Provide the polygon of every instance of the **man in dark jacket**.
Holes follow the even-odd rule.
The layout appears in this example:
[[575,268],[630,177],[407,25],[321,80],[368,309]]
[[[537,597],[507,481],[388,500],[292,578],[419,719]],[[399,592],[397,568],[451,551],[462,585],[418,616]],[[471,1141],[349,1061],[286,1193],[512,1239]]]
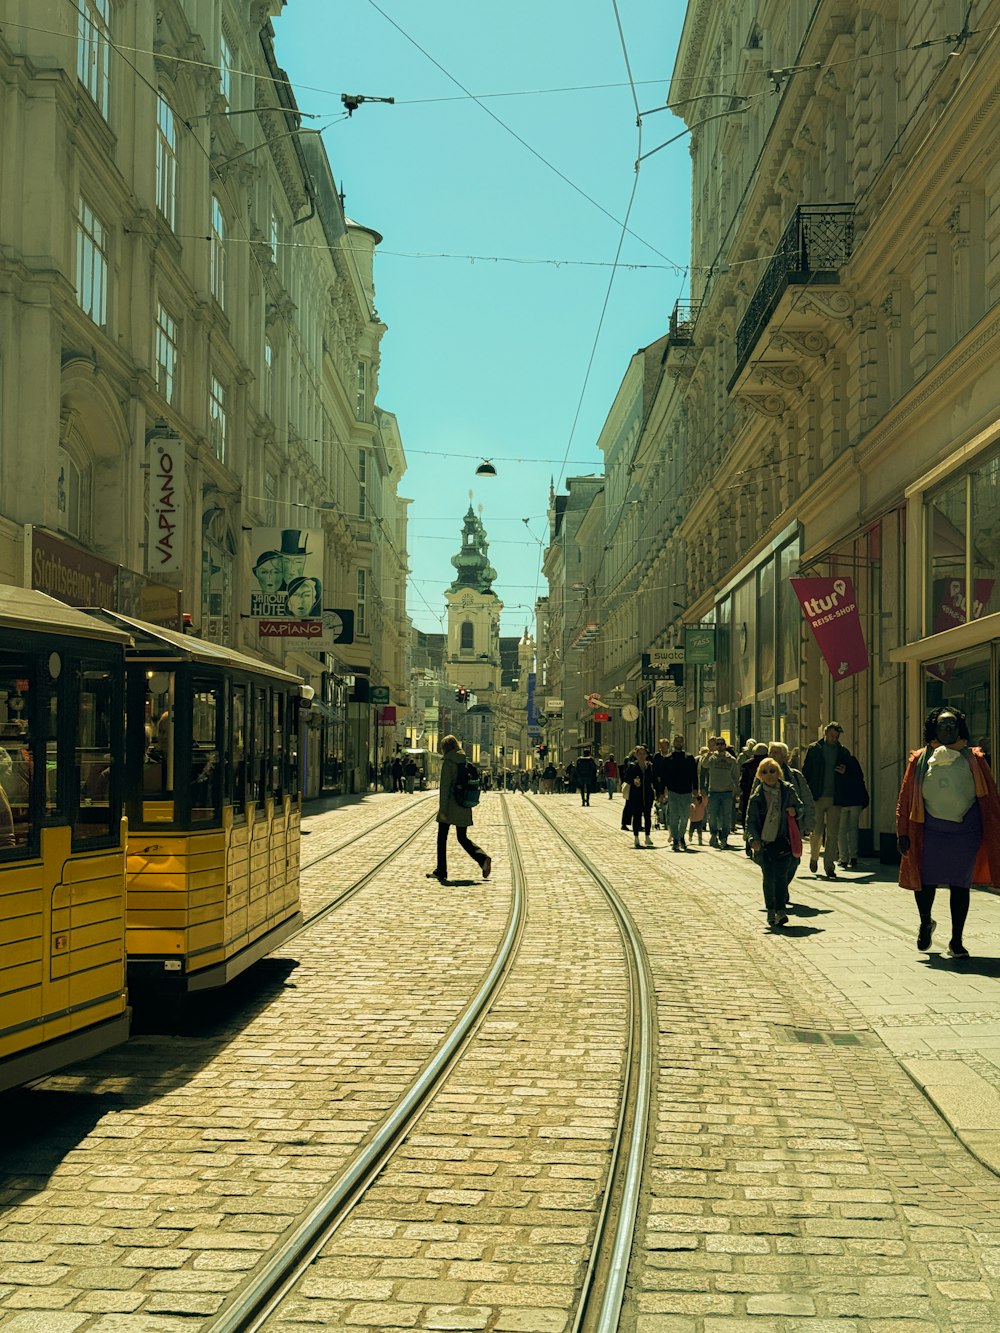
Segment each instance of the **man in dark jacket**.
[[585,749],[575,766],[576,780],[578,784],[581,798],[581,805],[589,807],[591,794],[597,784],[597,767],[590,750]]
[[841,809],[845,802],[844,778],[851,753],[841,743],[842,728],[837,722],[830,722],[823,728],[819,739],[807,748],[802,767],[802,771],[815,801],[815,817],[810,846],[810,871],[817,873],[820,848],[823,852],[825,879],[836,879],[835,863],[838,849]]
[[676,734],[670,744],[664,739],[659,740],[658,752],[652,759],[655,787],[659,801],[665,793],[667,805],[667,823],[674,852],[687,851],[685,836],[691,803],[696,793],[700,795],[698,784],[698,766],[696,758],[686,752],[684,735]]

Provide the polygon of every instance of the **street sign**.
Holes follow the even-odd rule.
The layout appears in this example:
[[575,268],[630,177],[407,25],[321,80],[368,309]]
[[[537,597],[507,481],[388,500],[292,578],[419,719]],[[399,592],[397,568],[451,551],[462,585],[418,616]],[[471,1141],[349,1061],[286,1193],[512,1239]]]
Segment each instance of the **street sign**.
[[389,704],[390,694],[390,688],[387,686],[372,686],[370,689],[370,701],[372,705],[379,706],[384,706]]
[[663,649],[641,654],[641,674],[644,679],[669,677],[683,671],[684,653],[682,649]]
[[593,714],[593,721],[596,723],[605,723],[610,721],[610,713],[597,711]]
[[545,702],[546,711],[550,713],[562,713],[564,706],[564,700],[561,698],[547,698]]
[[685,704],[685,692],[683,688],[669,686],[658,689],[655,694],[656,702],[665,705],[679,706]]

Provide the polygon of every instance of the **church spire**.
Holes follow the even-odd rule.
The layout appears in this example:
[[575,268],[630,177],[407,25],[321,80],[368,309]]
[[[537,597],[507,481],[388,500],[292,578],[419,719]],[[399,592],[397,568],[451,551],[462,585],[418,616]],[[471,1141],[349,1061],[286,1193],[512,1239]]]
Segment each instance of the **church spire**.
[[455,592],[468,587],[482,594],[493,594],[492,582],[496,577],[496,571],[488,562],[488,544],[484,527],[471,504],[464,518],[461,550],[450,559],[457,572],[455,579],[448,591]]

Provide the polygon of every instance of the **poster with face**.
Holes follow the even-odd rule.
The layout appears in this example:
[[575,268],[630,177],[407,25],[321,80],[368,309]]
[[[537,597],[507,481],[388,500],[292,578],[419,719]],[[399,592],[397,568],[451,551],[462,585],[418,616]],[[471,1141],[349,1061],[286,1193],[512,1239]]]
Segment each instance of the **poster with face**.
[[251,571],[249,616],[259,619],[276,619],[282,617],[298,620],[320,617],[322,610],[323,540],[321,531],[305,529],[282,529],[257,527],[250,533]]

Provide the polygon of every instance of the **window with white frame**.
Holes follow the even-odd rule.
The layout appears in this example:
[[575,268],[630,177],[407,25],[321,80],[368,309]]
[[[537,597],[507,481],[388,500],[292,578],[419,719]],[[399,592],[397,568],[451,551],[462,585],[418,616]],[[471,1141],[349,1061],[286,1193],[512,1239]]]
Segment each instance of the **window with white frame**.
[[79,80],[87,91],[103,117],[107,120],[109,111],[110,51],[110,0],[79,0],[75,7],[77,11],[77,72]]
[[227,463],[227,426],[226,389],[214,375],[211,378],[210,390],[209,413],[210,438],[216,457],[223,463]]
[[157,387],[161,395],[172,405],[176,405],[177,369],[177,325],[162,303],[158,303],[154,336],[154,353]]
[[103,223],[85,199],[81,195],[78,208],[76,246],[76,294],[79,305],[99,327],[105,327],[107,320],[107,295],[108,277],[107,230]]
[[363,636],[367,634],[366,617],[367,570],[358,568],[357,576],[356,634]]
[[63,448],[58,449],[57,503],[58,523],[60,530],[77,539],[86,538],[88,527],[89,489],[89,472],[80,466],[70,452]]
[[220,306],[225,307],[225,221],[221,204],[217,196],[213,194],[211,204],[210,273],[211,293]]
[[270,221],[270,246],[272,262],[277,264],[280,241],[280,222],[277,213],[272,209]]
[[223,30],[220,34],[220,92],[227,102],[232,102],[232,79],[234,64],[233,50],[226,33]]
[[358,453],[358,516],[362,519],[368,518],[367,493],[367,451],[363,448],[359,448]]
[[271,339],[265,338],[263,348],[263,378],[262,395],[264,412],[270,417],[273,413],[273,364],[274,354]]
[[356,414],[359,420],[367,420],[367,363],[363,361],[357,361]]
[[173,110],[162,94],[158,94],[157,103],[156,195],[157,207],[173,231],[176,227],[177,145],[176,125]]

